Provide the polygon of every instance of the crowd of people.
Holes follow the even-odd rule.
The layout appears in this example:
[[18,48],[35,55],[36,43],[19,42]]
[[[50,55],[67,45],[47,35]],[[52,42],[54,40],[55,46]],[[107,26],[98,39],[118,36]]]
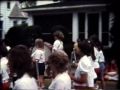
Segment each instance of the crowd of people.
[[[114,60],[112,60],[110,64],[106,65],[105,63],[105,59],[101,43],[100,42],[95,36],[92,36],[88,39],[83,40],[79,40],[75,42],[73,50],[74,52],[74,57],[76,68],[74,72],[75,73],[71,73],[71,64],[69,56],[67,54],[64,49],[63,38],[64,40],[64,35],[61,31],[57,30],[53,34],[55,40],[53,44],[53,45],[46,43],[43,39],[39,38],[36,39],[35,42],[34,46],[31,51],[31,49],[24,45],[18,45],[10,49],[7,49],[5,44],[1,41],[0,44],[0,86],[1,90],[9,90],[10,88],[14,90],[42,90],[46,88],[44,79],[45,73],[47,73],[48,77],[49,75],[52,80],[48,88],[50,90],[69,90],[73,89],[78,90],[87,90],[85,89],[93,90],[104,89],[104,80],[118,80],[117,67]],[[51,50],[50,54],[46,55],[47,52],[45,48],[46,46]],[[100,79],[100,83],[96,82]],[[99,84],[99,88],[97,87]]]

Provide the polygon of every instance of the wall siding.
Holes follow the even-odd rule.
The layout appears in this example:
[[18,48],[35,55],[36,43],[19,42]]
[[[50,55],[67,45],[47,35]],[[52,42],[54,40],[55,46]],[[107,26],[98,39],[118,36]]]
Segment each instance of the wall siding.
[[[1,8],[0,12],[2,15],[1,19],[3,22],[3,29],[2,36],[3,40],[5,37],[4,37],[8,30],[12,27],[13,27],[13,21],[16,19],[10,19],[9,16],[15,4],[17,3],[20,4],[16,1],[10,1],[10,9],[7,9],[7,1],[0,1],[0,10]],[[31,16],[29,20],[29,18],[25,20],[28,20],[26,21],[28,24],[29,25],[33,25],[32,17]],[[19,25],[20,24],[21,24],[23,20],[24,19],[17,19]]]

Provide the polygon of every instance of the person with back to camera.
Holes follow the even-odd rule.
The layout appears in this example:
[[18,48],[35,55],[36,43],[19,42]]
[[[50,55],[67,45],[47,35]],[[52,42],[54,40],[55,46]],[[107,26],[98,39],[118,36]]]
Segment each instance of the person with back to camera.
[[105,58],[103,52],[102,45],[100,41],[99,40],[96,35],[92,35],[90,38],[91,41],[94,47],[94,54],[96,58],[96,60],[95,61],[99,63],[99,70],[98,75],[98,79],[100,79],[100,84],[99,82],[100,89],[104,89],[104,84],[105,86],[104,82],[104,78],[105,68]]
[[48,61],[48,65],[50,66],[52,73],[52,75],[53,79],[48,89],[51,90],[71,90],[71,81],[70,77],[68,73],[68,60],[69,62],[67,54],[62,51],[55,51],[57,52],[53,52],[49,57]]
[[9,71],[14,71],[12,72],[16,73],[17,77],[17,81],[16,79],[13,89],[14,90],[38,90],[38,86],[36,81],[34,77],[33,76],[33,71],[32,58],[30,56],[29,50],[26,46],[22,45],[18,45],[14,47],[13,47],[8,54],[9,64],[11,70]]
[[[44,41],[42,39],[38,38],[35,40],[35,47],[36,47],[36,50],[32,54],[31,56],[32,56],[34,62],[36,62],[37,63],[36,66],[39,66],[35,68],[38,69],[38,72],[37,72],[39,74],[39,76],[37,76],[38,77],[38,82],[39,82],[41,88],[44,88],[45,86],[44,86],[44,72],[45,72],[45,50],[44,50]],[[37,62],[38,62],[38,63]]]
[[54,32],[53,35],[55,40],[53,44],[52,51],[53,52],[59,50],[64,50],[63,42],[64,36],[64,35],[61,31],[58,30]]
[[88,85],[90,88],[95,89],[95,80],[97,77],[97,73],[95,71],[95,65],[96,61],[95,63],[96,58],[94,54],[94,49],[93,45],[89,39],[85,41],[88,43],[88,57],[91,63],[90,73],[89,71],[88,76],[88,83],[89,81]]

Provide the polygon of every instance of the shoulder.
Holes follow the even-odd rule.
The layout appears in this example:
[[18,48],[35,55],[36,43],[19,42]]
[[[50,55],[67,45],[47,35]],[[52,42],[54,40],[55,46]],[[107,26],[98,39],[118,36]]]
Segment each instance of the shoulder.
[[86,55],[82,57],[80,61],[82,62],[86,62],[88,60],[89,62],[89,59]]
[[86,56],[85,56],[79,61],[82,63],[88,66],[90,65],[90,61],[88,57]]
[[34,52],[37,53],[43,53],[44,51],[45,50],[38,49]]
[[67,72],[65,72],[63,73],[58,75],[55,79],[57,82],[63,82],[70,79],[70,77]]
[[1,66],[7,65],[8,61],[9,60],[5,57],[3,57],[0,59],[1,61]]
[[56,40],[55,39],[54,44],[60,43],[60,40]]
[[[37,84],[35,85],[36,82],[34,78],[29,76],[30,75],[24,74],[21,78],[15,81],[15,87],[13,88],[18,89],[26,89],[30,88],[37,87]],[[32,87],[32,85],[33,85],[33,86]],[[29,86],[31,87],[28,87]]]
[[91,68],[91,63],[88,57],[85,55],[85,57],[84,55],[80,61],[79,65],[82,70],[87,72],[89,69],[90,66]]
[[7,62],[9,60],[5,57],[2,57],[0,60],[3,62]]

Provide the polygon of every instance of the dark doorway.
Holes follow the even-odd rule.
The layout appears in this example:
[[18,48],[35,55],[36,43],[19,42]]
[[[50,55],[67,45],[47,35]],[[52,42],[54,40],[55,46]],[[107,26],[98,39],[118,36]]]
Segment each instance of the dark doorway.
[[2,37],[2,33],[3,25],[3,21],[0,21],[0,40]]
[[79,38],[80,40],[84,40],[85,38],[85,13],[79,13]]
[[57,15],[59,14],[53,15],[49,14],[51,15],[44,15],[34,16],[34,25],[37,25],[41,27],[42,29],[42,33],[41,31],[42,37],[40,38],[42,38],[46,41],[51,43],[52,44],[53,44],[53,40],[54,41],[52,33],[54,32],[52,29],[54,26],[59,25],[64,27],[64,30],[62,31],[64,34],[65,35],[64,44],[65,51],[69,54],[70,54],[72,47],[71,48],[72,44],[72,14],[61,14]]
[[97,13],[91,13],[93,14],[88,14],[88,37],[89,37],[94,34],[96,34],[98,37],[98,20],[99,14]]

